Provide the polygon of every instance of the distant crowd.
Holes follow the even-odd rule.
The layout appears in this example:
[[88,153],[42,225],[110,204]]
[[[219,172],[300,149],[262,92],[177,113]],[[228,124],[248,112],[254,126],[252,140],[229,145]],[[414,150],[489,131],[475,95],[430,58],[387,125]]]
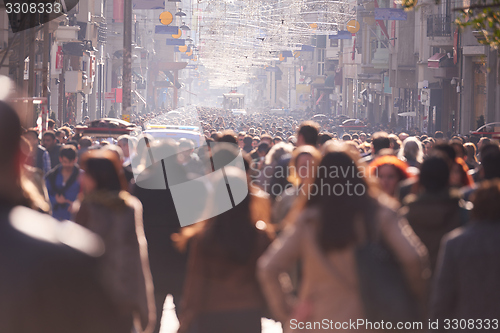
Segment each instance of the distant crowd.
[[[284,332],[323,332],[328,321],[328,330],[372,332],[377,322],[424,323],[407,331],[427,330],[428,320],[439,322],[437,333],[460,328],[474,333],[487,327],[497,331],[500,308],[500,204],[500,145],[495,139],[420,133],[358,132],[339,134],[332,119],[315,122],[310,114],[300,117],[261,115],[235,116],[221,109],[198,107],[196,115],[172,115],[172,125],[201,126],[202,144],[199,148],[193,140],[157,140],[149,134],[133,137],[126,135],[107,141],[85,136],[66,125],[56,129],[53,121],[46,132],[22,128],[15,110],[0,101],[0,214],[0,267],[0,332],[83,333],[108,332],[159,332],[165,297],[172,294],[182,333],[261,333],[261,318],[266,317],[281,322]],[[173,192],[178,184],[191,181],[197,194],[188,199],[194,220],[208,209],[219,209],[222,213],[182,229]],[[238,199],[229,189],[239,185],[249,188],[247,196]],[[229,161],[242,161],[240,167],[213,165],[222,155]],[[210,184],[203,183],[203,177],[223,167],[223,173]],[[365,324],[355,329],[334,324],[365,319]],[[225,207],[215,199],[230,196],[233,205]],[[141,120],[141,127],[154,122],[158,114]],[[158,185],[158,175],[165,175],[164,182]],[[175,170],[175,182],[167,175]]]

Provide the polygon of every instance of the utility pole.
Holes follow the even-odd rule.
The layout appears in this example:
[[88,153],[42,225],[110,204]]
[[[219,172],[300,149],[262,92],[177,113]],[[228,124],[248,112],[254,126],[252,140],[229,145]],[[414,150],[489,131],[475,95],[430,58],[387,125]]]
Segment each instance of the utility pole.
[[27,124],[31,124],[32,127],[36,122],[33,99],[35,90],[34,91],[36,81],[35,76],[35,49],[36,35],[35,28],[31,28],[29,31],[29,66],[28,77],[29,75],[28,82],[28,98],[31,98],[28,100],[27,117]]
[[49,23],[45,23],[43,29],[43,44],[42,67],[42,95],[46,100],[46,109],[44,113],[42,113],[42,130],[47,130],[45,125],[50,112],[49,108],[50,104],[48,102],[48,92],[49,78],[48,74],[49,74],[48,66],[49,58],[50,42]]
[[132,79],[131,75],[132,39],[132,0],[124,0],[124,22],[123,26],[124,30],[123,49],[123,56],[122,93],[122,116],[126,116],[130,117],[131,111],[131,84]]

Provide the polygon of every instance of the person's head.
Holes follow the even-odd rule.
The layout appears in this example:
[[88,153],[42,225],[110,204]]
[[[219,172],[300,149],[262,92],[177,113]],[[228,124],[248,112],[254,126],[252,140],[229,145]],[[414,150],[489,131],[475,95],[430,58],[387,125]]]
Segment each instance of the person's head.
[[273,144],[273,141],[271,136],[267,134],[263,134],[260,139],[260,143],[266,143],[270,148]]
[[468,142],[464,144],[464,146],[466,153],[466,157],[467,161],[473,161],[477,163],[476,150],[475,144]]
[[473,204],[473,208],[471,212],[471,218],[475,221],[500,222],[500,205],[498,204],[500,201],[500,179],[495,179],[491,180],[487,180],[480,183],[479,187],[471,196],[471,200]]
[[117,138],[117,145],[122,149],[124,157],[127,158],[131,157],[130,156],[130,147],[129,149],[130,143],[130,136],[128,135],[123,135]]
[[85,136],[81,138],[78,143],[80,149],[87,149],[91,147],[92,145],[92,141],[90,137],[86,136]]
[[[369,181],[365,176],[363,169],[359,164],[359,152],[341,143],[333,142],[325,145],[325,154],[318,168],[317,177],[310,191],[310,198],[307,202],[307,206],[318,209],[320,213],[319,224],[317,235],[319,246],[324,252],[343,249],[357,242],[355,223],[358,219],[370,219],[374,213],[374,201]],[[335,219],[331,218],[331,212],[335,212]],[[335,176],[335,170],[340,173]]]
[[275,136],[273,139],[273,144],[275,145],[283,141],[281,137],[279,136]]
[[265,157],[269,151],[270,150],[270,146],[266,143],[265,142],[261,142],[258,147],[257,150],[257,154],[258,152],[259,157]]
[[425,139],[426,140],[422,141],[422,145],[424,152],[425,155],[428,155],[433,146],[433,142],[431,140]]
[[231,143],[239,146],[238,141],[238,139],[236,135],[233,131],[229,130],[227,130],[222,133],[221,137],[216,141],[221,142]]
[[366,141],[367,136],[366,133],[362,132],[359,134],[359,138],[362,142]]
[[238,146],[241,148],[245,147],[244,146],[244,138],[246,134],[244,134],[246,133],[242,131],[238,133]]
[[260,142],[260,138],[258,136],[254,136],[256,137],[253,137],[252,144],[252,148],[256,148]]
[[372,135],[372,142],[373,154],[377,154],[383,149],[390,148],[390,141],[387,133],[385,132],[377,132]]
[[189,139],[181,138],[183,139],[179,140],[178,147],[180,162],[183,163],[187,163],[191,158],[191,156],[194,151],[195,146],[193,141]]
[[38,134],[37,130],[32,128],[33,129],[28,129],[23,135],[24,138],[28,141],[30,145],[33,149],[37,148],[39,143]]
[[450,169],[449,162],[445,156],[441,154],[435,154],[427,158],[422,164],[420,170],[419,179],[419,183],[426,192],[435,193],[442,191],[448,188],[449,184],[450,173]]
[[308,145],[303,146],[299,147],[293,151],[291,159],[289,163],[289,167],[290,173],[288,177],[289,182],[298,187],[301,184],[310,184],[314,181],[317,168],[319,166],[322,157],[320,153],[315,147]]
[[434,135],[434,138],[438,140],[439,139],[444,139],[444,135],[442,131],[436,131]]
[[127,188],[127,183],[124,175],[124,171],[119,160],[119,159],[115,153],[106,149],[100,149],[98,150],[91,150],[83,154],[80,164],[81,169],[84,171],[80,176],[80,183],[84,194],[88,194],[94,191],[109,191],[116,192],[128,189]]
[[56,124],[54,120],[53,119],[49,119],[47,122],[47,130],[49,131],[53,131],[55,130],[55,126]]
[[370,165],[370,172],[371,176],[377,177],[380,187],[385,193],[393,197],[395,196],[396,190],[399,183],[400,182],[409,178],[410,176],[407,171],[408,165],[396,157],[391,155],[387,155],[376,158]]
[[307,145],[316,146],[319,132],[319,126],[316,122],[310,121],[304,121],[300,126],[297,133],[297,146]]
[[493,144],[483,145],[481,152],[481,163],[480,172],[483,179],[490,180],[496,178],[500,178],[500,149],[497,145]]
[[352,139],[351,135],[347,133],[345,133],[344,135],[343,133],[342,140],[345,141],[351,141]]
[[252,136],[248,135],[246,135],[243,139],[243,148],[247,148],[248,149],[252,148],[253,139]]
[[326,133],[320,133],[318,137],[318,145],[321,147],[328,141],[332,139],[332,136],[330,134]]
[[464,159],[467,153],[464,146],[462,141],[458,139],[452,139],[450,143],[450,144],[454,149],[456,153],[456,156],[461,158]]
[[401,142],[398,136],[394,134],[389,134],[388,137],[390,141],[390,148],[391,148],[395,151],[399,150],[401,146]]
[[51,131],[47,131],[43,133],[42,140],[42,144],[45,148],[49,150],[57,144],[56,139],[55,133]]
[[398,137],[401,142],[405,141],[409,136],[410,135],[404,132],[403,132],[399,134]]
[[77,157],[77,152],[74,146],[72,145],[64,145],[66,146],[62,146],[59,152],[59,160],[63,168],[63,169],[70,170],[75,166]]
[[61,144],[65,144],[67,141],[68,137],[66,136],[66,132],[62,130],[59,130],[55,132],[56,137],[57,141]]
[[400,159],[408,161],[408,162],[415,161],[418,163],[422,163],[423,159],[423,151],[421,143],[416,137],[409,137],[404,140],[402,149],[399,150],[398,156]]

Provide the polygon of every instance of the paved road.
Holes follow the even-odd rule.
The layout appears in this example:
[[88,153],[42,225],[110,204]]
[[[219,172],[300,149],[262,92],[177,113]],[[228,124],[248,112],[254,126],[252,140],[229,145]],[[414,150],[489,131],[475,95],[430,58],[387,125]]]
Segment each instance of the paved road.
[[[179,324],[177,318],[175,314],[173,301],[171,296],[169,295],[166,300],[164,309],[164,313],[162,317],[162,324],[161,328],[160,333],[177,333],[177,328],[178,330]],[[262,333],[282,333],[281,324],[280,324],[268,319],[263,319],[262,324],[263,328]]]

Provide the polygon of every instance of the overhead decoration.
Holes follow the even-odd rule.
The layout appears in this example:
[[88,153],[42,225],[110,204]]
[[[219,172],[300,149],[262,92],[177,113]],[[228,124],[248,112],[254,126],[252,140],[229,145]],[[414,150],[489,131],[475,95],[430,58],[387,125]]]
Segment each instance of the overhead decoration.
[[270,1],[266,0],[242,1],[198,0],[198,6],[204,10],[197,10],[196,15],[188,13],[183,19],[199,37],[195,44],[199,46],[199,60],[205,67],[212,87],[235,87],[248,82],[250,78],[255,77],[265,65],[275,66],[276,62],[300,56],[300,52],[311,52],[315,49],[311,45],[311,37],[318,35],[326,36],[337,35],[339,31],[349,30],[347,22],[356,22],[353,26],[359,30],[359,25],[355,20],[357,16],[357,2],[344,0],[335,1],[329,0],[286,0]]
[[173,15],[169,12],[167,11],[163,11],[159,16],[160,23],[164,25],[168,25],[172,23],[173,19]]
[[180,38],[182,35],[182,31],[179,27],[177,30],[177,33],[176,34],[172,34],[171,36],[176,39]]

